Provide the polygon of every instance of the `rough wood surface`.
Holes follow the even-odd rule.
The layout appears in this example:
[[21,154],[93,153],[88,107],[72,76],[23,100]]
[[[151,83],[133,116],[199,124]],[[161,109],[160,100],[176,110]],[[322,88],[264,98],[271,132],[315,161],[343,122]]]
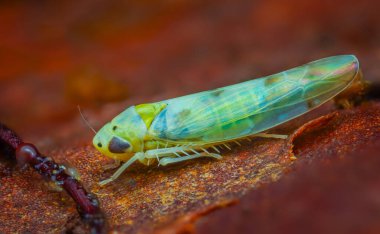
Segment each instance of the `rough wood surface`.
[[[91,132],[82,122],[75,106],[80,104],[91,124],[98,128],[129,105],[159,100],[218,87],[277,72],[316,59],[335,54],[356,54],[361,62],[364,77],[376,86],[380,82],[379,57],[380,21],[374,1],[294,1],[290,4],[285,1],[190,1],[155,3],[136,1],[120,5],[113,1],[83,1],[72,3],[5,2],[0,4],[0,121],[9,125],[27,140],[34,143],[45,153],[59,162],[76,168],[85,186],[99,197],[111,230],[117,230],[123,233],[148,232],[174,232],[227,233],[235,231],[263,233],[268,232],[309,232],[337,233],[380,232],[380,226],[375,223],[380,217],[378,199],[380,192],[377,188],[379,165],[376,153],[380,140],[380,102],[374,99],[348,110],[338,110],[330,103],[308,114],[275,129],[271,132],[290,135],[298,129],[300,133],[291,140],[257,139],[223,152],[223,160],[202,159],[168,167],[133,165],[121,178],[105,188],[100,188],[96,182],[111,175],[113,170],[104,171],[103,166],[112,162],[96,151],[91,145]],[[52,233],[70,231],[80,234],[87,231],[78,216],[75,205],[67,195],[46,182],[31,169],[22,169],[9,159],[0,157],[0,233]],[[332,117],[315,125],[306,123],[335,112]]]

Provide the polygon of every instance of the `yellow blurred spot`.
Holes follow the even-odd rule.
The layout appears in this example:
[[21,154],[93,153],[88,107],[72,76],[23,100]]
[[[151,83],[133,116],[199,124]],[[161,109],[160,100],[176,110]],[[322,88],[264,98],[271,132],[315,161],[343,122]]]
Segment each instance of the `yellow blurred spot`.
[[126,223],[128,225],[132,225],[133,224],[133,220],[127,220]]
[[297,157],[293,155],[289,157],[291,161],[292,160],[297,160]]
[[102,103],[122,100],[126,98],[128,94],[126,85],[122,82],[114,79],[112,79],[105,74],[93,68],[87,67],[76,70],[68,75],[65,79],[65,95],[68,99],[76,104]]

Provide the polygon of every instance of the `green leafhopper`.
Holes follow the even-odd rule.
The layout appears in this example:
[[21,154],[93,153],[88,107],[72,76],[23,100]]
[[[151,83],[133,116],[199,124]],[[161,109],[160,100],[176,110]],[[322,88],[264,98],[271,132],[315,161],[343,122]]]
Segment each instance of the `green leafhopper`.
[[163,166],[173,163],[204,157],[221,158],[218,147],[223,146],[229,148],[228,142],[232,142],[249,137],[280,137],[284,136],[261,133],[264,131],[301,115],[317,107],[331,99],[347,88],[359,73],[359,63],[356,57],[352,55],[342,55],[322,59],[273,75],[229,86],[154,103],[144,104],[129,107],[110,122],[103,126],[93,139],[94,146],[107,157],[126,162],[108,179],[99,183],[103,185],[115,180],[126,168],[136,161],[147,165],[157,162]]

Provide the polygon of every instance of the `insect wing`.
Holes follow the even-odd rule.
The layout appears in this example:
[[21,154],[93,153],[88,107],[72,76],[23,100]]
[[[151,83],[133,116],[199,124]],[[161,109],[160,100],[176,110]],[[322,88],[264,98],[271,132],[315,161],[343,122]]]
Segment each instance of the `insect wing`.
[[350,84],[358,72],[359,65],[355,56],[346,55],[326,58],[274,75],[214,90],[199,93],[164,101],[168,105],[154,120],[149,130],[149,134],[157,138],[176,141],[205,142],[217,142],[241,137],[263,131],[296,117],[326,102],[343,90]]

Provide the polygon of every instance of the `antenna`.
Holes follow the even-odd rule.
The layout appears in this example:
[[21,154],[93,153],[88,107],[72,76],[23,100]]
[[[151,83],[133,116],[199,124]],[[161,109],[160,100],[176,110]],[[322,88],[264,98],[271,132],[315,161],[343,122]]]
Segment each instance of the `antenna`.
[[90,125],[88,121],[84,116],[81,110],[79,104],[77,107],[82,118],[86,125],[96,134],[97,134],[97,133],[94,128]]

